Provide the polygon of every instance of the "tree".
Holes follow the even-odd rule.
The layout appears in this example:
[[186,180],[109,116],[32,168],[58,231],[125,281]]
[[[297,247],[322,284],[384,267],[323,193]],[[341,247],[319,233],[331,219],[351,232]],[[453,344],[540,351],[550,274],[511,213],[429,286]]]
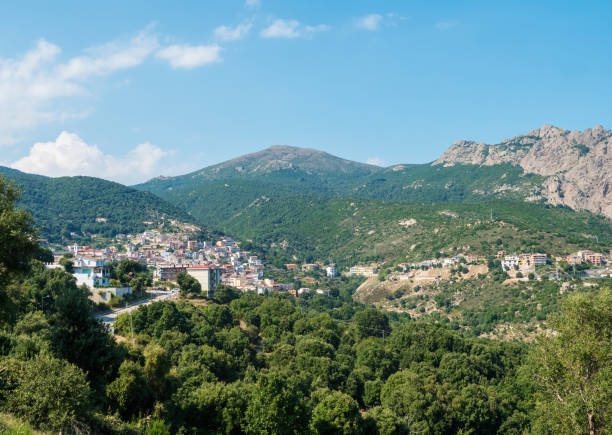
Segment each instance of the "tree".
[[239,289],[226,285],[220,284],[215,288],[213,300],[219,304],[229,304],[232,300],[240,298],[242,293]]
[[91,393],[85,373],[76,366],[43,353],[27,361],[10,360],[8,370],[11,381],[16,387],[6,398],[6,406],[8,410],[23,418],[37,427],[57,431],[61,431],[84,422],[91,410]]
[[570,296],[563,304],[560,313],[549,318],[549,326],[554,332],[538,338],[536,346],[530,355],[529,364],[533,378],[539,390],[536,405],[536,432],[547,433],[588,433],[592,435],[612,432],[612,291],[602,290],[595,296],[580,294]]
[[311,427],[316,433],[323,434],[357,434],[361,433],[362,420],[358,403],[353,398],[346,394],[337,391],[333,391],[314,407],[311,423]]
[[153,394],[145,378],[144,372],[141,366],[137,363],[132,361],[126,360],[121,365],[119,369],[119,376],[107,386],[106,393],[111,409],[118,411],[123,418],[128,418],[150,408],[153,402]]
[[71,273],[71,275],[74,271],[74,261],[72,260],[73,256],[73,254],[68,253],[70,254],[65,254],[60,260],[60,265],[62,265],[67,273]]
[[21,209],[16,208],[16,203],[20,197],[20,192],[12,183],[8,183],[4,178],[0,176],[0,247],[0,297],[0,323],[15,321],[16,311],[17,311],[15,297],[7,292],[7,284],[14,276],[28,271],[32,260],[39,257],[41,253],[33,220],[29,213]]
[[383,337],[388,336],[391,331],[389,324],[389,321],[386,315],[380,311],[374,308],[369,308],[357,313],[354,318],[358,333],[363,338],[373,336]]
[[294,376],[288,376],[275,371],[259,378],[246,411],[246,423],[243,429],[248,434],[293,434],[302,433],[308,427],[309,417],[309,412],[304,389],[299,379]]
[[147,381],[159,398],[163,397],[166,392],[167,387],[166,376],[171,367],[171,362],[164,348],[157,344],[148,344],[143,351],[143,355],[145,359],[144,372]]
[[185,272],[182,272],[177,275],[177,282],[179,286],[181,292],[181,296],[185,297],[191,294],[200,294],[202,290],[199,282],[193,277]]

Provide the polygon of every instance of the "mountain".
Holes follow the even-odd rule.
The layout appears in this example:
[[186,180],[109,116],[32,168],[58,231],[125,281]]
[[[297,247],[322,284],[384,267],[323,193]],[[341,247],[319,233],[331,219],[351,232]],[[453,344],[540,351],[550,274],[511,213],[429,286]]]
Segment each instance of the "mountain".
[[41,235],[55,242],[73,238],[98,234],[105,237],[110,237],[120,233],[128,233],[141,232],[148,228],[164,227],[169,228],[185,224],[196,229],[196,220],[183,210],[148,192],[144,192],[112,182],[97,178],[80,176],[53,178],[29,174],[5,167],[0,167],[0,175],[13,182],[22,190],[21,205],[32,214],[37,224],[41,229]]
[[583,132],[567,130],[549,125],[540,128],[493,145],[470,141],[460,141],[455,143],[437,160],[432,164],[447,167],[455,165],[475,165],[494,166],[502,164],[511,164],[521,168],[528,174],[536,174],[543,177],[541,186],[533,191],[526,200],[544,200],[552,204],[561,204],[576,209],[582,209],[612,217],[612,132],[598,125]]
[[[290,147],[273,147],[179,177],[159,178],[134,187],[152,192],[185,210],[205,224],[245,240],[252,240],[278,262],[293,259],[328,259],[340,262],[374,259],[384,261],[394,258],[415,258],[459,246],[463,236],[451,229],[459,220],[444,221],[439,212],[467,206],[470,218],[460,224],[475,226],[491,217],[491,212],[510,226],[500,229],[495,226],[471,235],[466,253],[484,254],[487,246],[499,239],[517,237],[516,244],[507,247],[516,250],[532,246],[560,253],[582,246],[597,249],[603,248],[596,240],[610,240],[611,222],[588,212],[611,215],[607,184],[611,174],[607,148],[610,132],[599,127],[580,133],[546,126],[495,145],[464,141],[455,143],[437,160],[430,164],[402,164],[384,168],[348,161],[320,151]],[[420,224],[409,230],[399,228],[397,221],[416,218]],[[531,243],[530,231],[548,241],[548,246]],[[347,204],[361,204],[359,212],[352,210]],[[421,250],[407,250],[411,245],[421,245]],[[466,217],[466,211],[462,209],[455,214]],[[556,206],[585,211],[579,213]]]
[[212,226],[219,226],[237,214],[242,213],[255,201],[291,196],[296,194],[315,195],[326,197],[347,197],[406,202],[451,202],[480,201],[492,199],[521,199],[529,194],[542,182],[537,175],[525,175],[521,168],[506,164],[489,167],[470,165],[439,166],[433,167],[428,164],[404,164],[385,168],[349,161],[317,150],[274,146],[260,152],[241,157],[185,175],[176,177],[160,177],[133,187],[151,192],[188,211],[202,222]]
[[325,181],[360,177],[369,175],[380,171],[380,167],[343,159],[318,150],[286,146],[272,146],[264,150],[243,156],[184,175],[175,177],[159,177],[137,187],[147,190],[159,192],[165,189],[175,189],[187,186],[192,187],[216,180],[266,178],[273,176],[281,175],[286,183],[289,178]]

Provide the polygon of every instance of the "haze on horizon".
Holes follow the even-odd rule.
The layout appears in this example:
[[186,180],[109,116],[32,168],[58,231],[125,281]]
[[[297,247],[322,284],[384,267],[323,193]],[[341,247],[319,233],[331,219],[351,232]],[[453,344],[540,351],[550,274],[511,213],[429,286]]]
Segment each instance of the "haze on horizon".
[[236,0],[214,5],[195,3],[178,8],[161,2],[106,2],[103,7],[73,2],[58,5],[32,1],[3,7],[0,46],[0,164],[43,175],[91,175],[131,184],[160,175],[178,175],[278,144],[318,149],[346,159],[385,165],[434,161],[455,140],[466,139],[495,143],[549,123],[567,129],[582,130],[600,124],[610,128],[612,86],[609,81],[612,30],[607,26],[612,6],[603,2],[564,3],[523,1],[506,4],[473,1],[426,4],[355,2]]

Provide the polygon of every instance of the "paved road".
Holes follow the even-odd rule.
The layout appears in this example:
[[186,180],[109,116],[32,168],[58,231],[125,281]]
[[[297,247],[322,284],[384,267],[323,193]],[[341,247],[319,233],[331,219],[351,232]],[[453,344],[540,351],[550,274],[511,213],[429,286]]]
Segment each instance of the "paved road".
[[112,324],[120,314],[128,313],[136,309],[140,306],[150,304],[154,302],[173,299],[178,299],[178,292],[160,291],[150,291],[148,292],[151,296],[150,298],[141,300],[134,302],[126,307],[121,308],[108,312],[98,314],[96,317],[100,319],[105,323]]

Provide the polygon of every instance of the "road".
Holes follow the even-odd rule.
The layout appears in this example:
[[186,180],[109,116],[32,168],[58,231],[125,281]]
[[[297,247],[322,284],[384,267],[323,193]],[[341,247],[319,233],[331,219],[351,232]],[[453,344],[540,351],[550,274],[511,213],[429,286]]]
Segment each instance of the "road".
[[97,314],[96,317],[100,319],[105,323],[112,324],[120,314],[128,313],[136,309],[140,306],[150,304],[154,302],[174,299],[178,299],[178,292],[162,291],[148,291],[147,293],[152,296],[151,297],[134,302],[126,307],[120,308],[115,310]]

